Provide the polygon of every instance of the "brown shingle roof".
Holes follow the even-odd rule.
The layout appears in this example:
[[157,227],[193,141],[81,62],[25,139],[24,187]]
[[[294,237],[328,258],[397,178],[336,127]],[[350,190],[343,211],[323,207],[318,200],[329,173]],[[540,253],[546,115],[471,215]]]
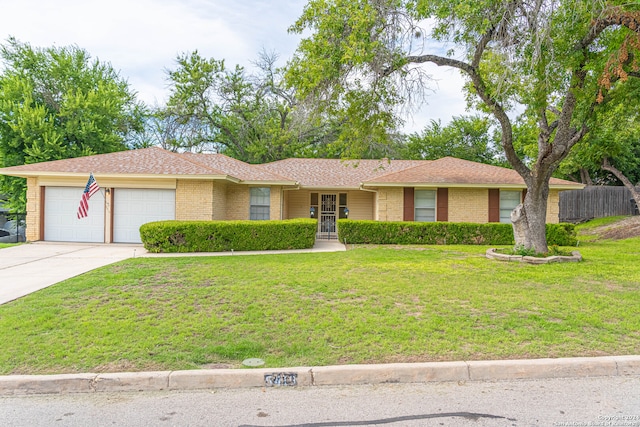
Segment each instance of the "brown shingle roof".
[[175,153],[156,147],[148,148],[60,160],[16,166],[0,169],[0,173],[6,174],[35,173],[80,173],[87,174],[91,172],[98,174],[149,175],[192,175],[223,176],[228,174],[220,170],[193,162]]
[[[261,165],[253,165],[219,154],[175,153],[156,147],[10,167],[0,169],[0,174],[23,176],[78,174],[125,175],[202,177],[224,179],[236,181],[292,184],[297,181],[304,188],[359,188],[362,183],[371,187],[395,184],[399,186],[426,185],[485,185],[494,186],[505,185],[524,186],[523,180],[514,170],[448,157],[433,161],[415,160],[360,160],[346,161],[335,159],[289,159]],[[553,178],[549,181],[552,186],[565,186],[581,189],[581,184]]]
[[337,187],[358,188],[362,182],[387,174],[422,164],[428,163],[428,161],[412,160],[359,160],[319,159],[308,159],[292,158],[262,165],[263,168],[274,173],[294,178],[304,187],[319,187],[332,188]]
[[181,154],[181,156],[187,159],[215,169],[222,171],[226,174],[237,178],[244,181],[276,181],[280,182],[285,181],[295,181],[294,179],[279,175],[271,172],[267,170],[260,165],[252,165],[222,154],[186,153]]
[[[449,157],[437,160],[400,171],[383,175],[366,181],[368,185],[383,184],[420,184],[491,185],[510,185],[525,186],[524,180],[515,170]],[[576,185],[576,183],[559,179],[551,178],[550,185]]]

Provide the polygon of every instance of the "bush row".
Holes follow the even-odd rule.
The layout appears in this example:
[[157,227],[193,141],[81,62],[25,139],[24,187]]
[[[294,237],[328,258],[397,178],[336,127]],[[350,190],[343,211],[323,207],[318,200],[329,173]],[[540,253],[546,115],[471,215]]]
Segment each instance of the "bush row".
[[267,250],[301,249],[313,247],[315,240],[317,220],[309,219],[296,219],[294,220],[248,221],[161,221],[144,224],[140,228],[140,235],[145,248],[150,252],[205,252]]
[[[515,243],[511,224],[493,223],[480,224],[474,223],[425,222],[393,222],[350,220],[342,219],[337,221],[340,242],[359,244],[444,244],[511,245]],[[577,240],[574,224],[562,224],[547,224],[547,239],[549,245],[570,246],[576,246]]]

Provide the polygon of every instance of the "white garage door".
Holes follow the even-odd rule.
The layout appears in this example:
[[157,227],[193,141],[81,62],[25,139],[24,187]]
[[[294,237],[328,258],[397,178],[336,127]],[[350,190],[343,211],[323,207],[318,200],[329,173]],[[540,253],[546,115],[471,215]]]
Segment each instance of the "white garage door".
[[149,222],[162,220],[175,219],[175,190],[157,189],[114,189],[114,242],[123,243],[140,243],[139,227],[143,224]]
[[51,241],[90,242],[104,242],[104,197],[101,191],[93,195],[89,201],[88,217],[77,219],[77,212],[84,188],[60,187],[45,187],[44,240]]

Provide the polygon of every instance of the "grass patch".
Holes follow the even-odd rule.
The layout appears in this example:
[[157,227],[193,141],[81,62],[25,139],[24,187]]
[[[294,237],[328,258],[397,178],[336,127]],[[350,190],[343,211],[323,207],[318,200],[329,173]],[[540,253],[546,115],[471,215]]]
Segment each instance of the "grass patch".
[[240,367],[241,361],[252,356],[265,359],[267,367],[368,363],[636,354],[640,352],[640,262],[640,238],[617,241],[585,242],[579,246],[585,262],[536,266],[486,260],[483,246],[356,247],[349,252],[200,258],[131,259],[84,274],[0,307],[0,374],[10,374],[192,369],[213,365]]
[[583,234],[589,231],[602,226],[614,224],[622,219],[629,218],[626,216],[613,216],[607,217],[594,219],[587,222],[576,225],[576,229],[579,234]]
[[0,249],[9,247],[17,245],[21,243],[0,243]]

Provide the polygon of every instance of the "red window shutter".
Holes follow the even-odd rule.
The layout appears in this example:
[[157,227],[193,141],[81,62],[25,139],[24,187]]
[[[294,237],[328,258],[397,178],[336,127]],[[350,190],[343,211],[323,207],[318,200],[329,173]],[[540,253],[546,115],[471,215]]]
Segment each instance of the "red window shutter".
[[404,190],[404,202],[403,221],[414,221],[414,188],[410,187],[406,187]]
[[448,222],[448,188],[438,188],[437,193],[437,215],[436,217],[437,221]]
[[489,189],[489,195],[488,222],[500,222],[500,189]]

